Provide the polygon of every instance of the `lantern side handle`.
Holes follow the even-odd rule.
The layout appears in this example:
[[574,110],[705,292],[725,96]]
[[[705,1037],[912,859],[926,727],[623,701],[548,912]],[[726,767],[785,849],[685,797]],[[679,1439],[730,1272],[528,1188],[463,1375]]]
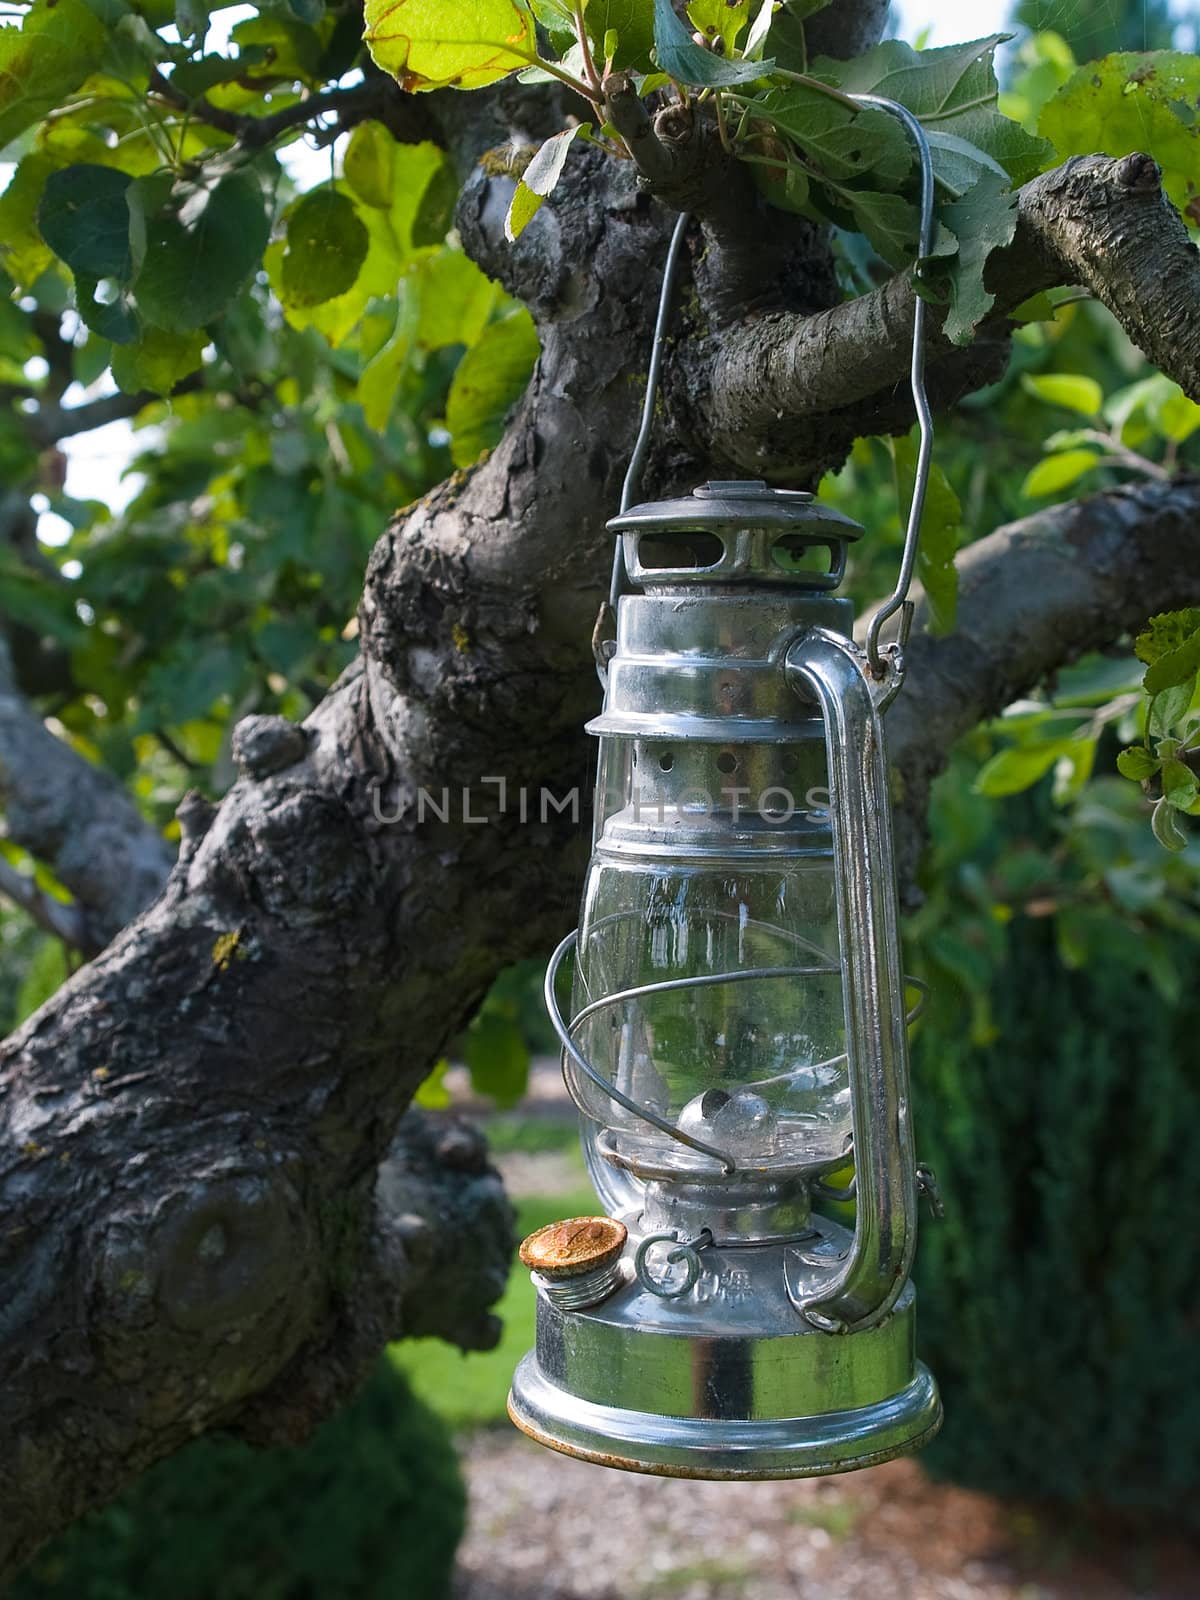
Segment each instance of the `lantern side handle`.
[[818,701],[825,725],[854,1139],[857,1205],[855,1234],[850,1252],[834,1278],[798,1308],[813,1325],[833,1333],[869,1328],[886,1318],[908,1278],[915,1246],[918,1189],[911,1131],[907,1042],[890,802],[880,702],[888,698],[904,668],[894,647],[884,652],[887,680],[874,679],[866,652],[845,637],[815,627],[793,643],[784,661],[788,681],[798,693]]

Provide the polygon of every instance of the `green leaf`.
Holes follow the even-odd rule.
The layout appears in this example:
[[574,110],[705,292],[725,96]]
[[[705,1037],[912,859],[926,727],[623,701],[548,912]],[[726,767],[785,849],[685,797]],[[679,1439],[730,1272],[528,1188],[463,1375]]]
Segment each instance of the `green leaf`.
[[571,127],[547,139],[533,157],[517,185],[505,222],[505,233],[510,242],[516,239],[557,185],[572,143],[581,132],[591,132],[589,123]]
[[1100,385],[1095,379],[1080,374],[1052,373],[1038,376],[1023,374],[1021,381],[1025,391],[1048,403],[1068,409],[1090,418],[1099,417],[1103,403],[1103,392]]
[[1133,746],[1121,751],[1117,758],[1117,768],[1123,776],[1136,781],[1144,781],[1155,775],[1159,770],[1160,762],[1152,753],[1143,746]]
[[1013,36],[1009,34],[998,34],[946,47],[918,51],[898,39],[888,40],[846,63],[822,57],[812,63],[810,70],[815,75],[828,75],[842,88],[855,93],[872,92],[898,101],[924,120],[943,119],[981,103],[994,103],[999,93],[991,60],[997,46]]
[[1176,648],[1159,655],[1147,669],[1144,684],[1146,692],[1154,696],[1180,685],[1192,682],[1200,668],[1200,628]]
[[1135,653],[1139,659],[1149,665],[1184,646],[1200,627],[1200,607],[1190,607],[1171,612],[1158,614],[1149,619],[1146,629],[1135,638]]
[[687,15],[694,29],[711,41],[719,37],[723,45],[722,54],[728,56],[735,47],[748,20],[751,8],[750,0],[692,0],[687,9]]
[[809,17],[826,8],[832,0],[787,0],[783,5],[771,0],[763,0],[763,6],[756,16],[746,43],[746,58],[761,59],[764,55],[773,58],[777,68],[804,73],[808,66],[808,53],[804,24]]
[[89,330],[118,345],[127,345],[139,337],[140,323],[128,288],[107,280],[103,286],[95,279],[82,274],[75,274],[75,300],[77,313]]
[[413,1103],[427,1110],[447,1110],[451,1105],[451,1097],[444,1081],[450,1063],[444,1058],[437,1062],[430,1073],[417,1089],[413,1097]]
[[527,1086],[530,1053],[521,1030],[513,1019],[486,1008],[477,1015],[463,1037],[463,1054],[476,1093],[492,1098],[502,1109],[514,1105],[523,1097]]
[[445,87],[472,89],[486,86],[527,64],[527,58],[536,48],[531,15],[518,0],[367,0],[364,7],[365,41],[375,62],[409,93]]
[[899,40],[889,40],[847,64],[820,57],[809,70],[854,93],[877,93],[900,101],[922,120],[934,146],[936,172],[958,190],[966,174],[961,164],[952,176],[952,154],[943,146],[939,157],[937,146],[946,135],[978,151],[982,170],[994,170],[993,162],[1004,169],[1014,184],[1021,184],[1043,169],[1054,152],[1046,140],[1035,137],[996,110],[998,92],[992,58],[996,45],[1008,36],[994,35],[987,38],[933,50],[917,51]]
[[282,297],[288,305],[309,306],[323,303],[348,291],[355,283],[368,251],[369,235],[350,198],[328,186],[306,193],[288,212],[285,253],[281,263]]
[[1178,385],[1170,384],[1171,391],[1162,401],[1155,418],[1165,436],[1176,443],[1183,443],[1200,428],[1200,405],[1185,395]]
[[148,390],[166,397],[179,382],[202,365],[202,354],[207,342],[203,333],[173,333],[149,326],[137,342],[115,349],[112,358],[112,376],[122,391],[134,395]]
[[[1188,679],[1151,696],[1148,725],[1151,736],[1163,736],[1174,730],[1189,710],[1195,687],[1194,680]],[[1158,753],[1164,757],[1168,752],[1160,745]]]
[[1000,751],[986,762],[977,775],[974,786],[976,792],[995,798],[1014,794],[1028,789],[1050,771],[1063,757],[1073,755],[1076,741],[1064,739],[1023,746],[1014,746]]
[[916,208],[900,195],[852,189],[839,191],[839,197],[848,204],[857,229],[864,234],[876,251],[893,266],[900,268],[912,262],[917,254],[919,220]]
[[670,0],[654,0],[654,26],[655,52],[659,68],[681,83],[702,87],[713,87],[750,82],[767,74],[775,63],[750,62],[720,56],[695,43],[675,12]]
[[770,120],[776,130],[792,138],[810,164],[812,177],[844,181],[868,174],[874,189],[900,186],[911,172],[915,155],[901,124],[883,111],[869,108],[855,111],[807,84],[792,84],[772,89],[752,102],[755,112]]
[[37,211],[46,181],[56,168],[56,164],[48,155],[36,150],[22,158],[0,199],[0,265],[21,288],[29,289],[52,262],[53,254],[44,241],[36,225]]
[[270,231],[259,183],[250,173],[236,172],[223,177],[211,190],[196,186],[180,189],[175,210],[162,212],[149,226],[146,259],[134,288],[139,308],[149,321],[169,331],[184,333],[202,327],[223,311],[258,266]]
[[1174,806],[1180,809],[1186,809],[1197,800],[1200,790],[1196,776],[1184,762],[1176,759],[1170,759],[1163,762],[1162,769],[1163,796]]
[[160,171],[134,179],[127,189],[125,196],[129,222],[128,228],[132,275],[139,273],[144,263],[151,221],[160,214],[169,201],[173,184],[173,175],[168,171]]
[[967,192],[988,172],[996,173],[1007,181],[1007,172],[993,157],[977,146],[956,135],[937,128],[929,128],[926,133],[932,156],[935,178],[954,198],[960,198]]
[[942,220],[958,239],[959,250],[949,266],[950,309],[942,330],[955,344],[969,344],[976,328],[994,305],[995,295],[985,287],[984,274],[992,253],[1011,244],[1017,223],[1017,197],[1009,191],[1006,179],[988,171],[962,199],[941,209]]
[[524,307],[489,325],[460,363],[450,387],[446,410],[446,425],[452,437],[451,451],[454,464],[461,469],[471,466],[483,452],[498,444],[508,412],[524,393],[540,347],[532,319]]
[[0,149],[63,103],[101,63],[107,43],[106,29],[83,0],[34,0],[19,29],[11,26],[0,29]]
[[606,56],[605,35],[616,33],[617,47],[613,62],[615,69],[647,71],[651,68],[654,39],[654,16],[649,0],[587,0],[585,15],[586,26],[596,54],[602,62]]
[[1164,795],[1154,806],[1151,817],[1151,825],[1154,836],[1163,847],[1174,853],[1181,852],[1187,848],[1188,840],[1187,835],[1180,822],[1178,811]]
[[452,164],[448,160],[441,163],[430,177],[422,193],[419,205],[412,224],[412,242],[415,247],[443,245],[453,225],[455,212],[460,191],[459,180]]
[[14,1026],[24,1021],[55,994],[70,975],[65,946],[56,938],[47,937],[39,941],[34,953],[28,963],[16,997],[15,1005]]
[[407,366],[427,352],[452,344],[473,345],[482,333],[496,304],[498,290],[468,258],[456,251],[447,249],[426,252],[412,265],[398,287],[397,313],[392,334],[363,369],[357,393],[369,426],[379,431],[386,426],[400,379]]
[[1068,487],[1098,464],[1101,458],[1094,452],[1087,450],[1072,450],[1047,457],[1030,471],[1023,482],[1021,492],[1028,497],[1048,497]]
[[356,196],[367,205],[385,210],[391,206],[393,198],[393,179],[396,142],[386,128],[378,122],[369,121],[360,124],[352,133],[343,160],[343,175]]
[[130,216],[126,193],[132,181],[130,175],[110,167],[84,163],[66,167],[48,176],[38,210],[38,227],[46,243],[73,272],[97,279],[111,278],[123,283],[133,275],[129,235]]
[[1195,178],[1200,166],[1200,120],[1195,109],[1200,99],[1200,58],[1183,52],[1162,51],[1143,54],[1115,54],[1080,68],[1046,104],[1039,123],[1040,132],[1053,142],[1061,159],[1098,152],[1117,157],[1137,152],[1149,152],[1162,168],[1165,191],[1193,225],[1200,224],[1200,199]]

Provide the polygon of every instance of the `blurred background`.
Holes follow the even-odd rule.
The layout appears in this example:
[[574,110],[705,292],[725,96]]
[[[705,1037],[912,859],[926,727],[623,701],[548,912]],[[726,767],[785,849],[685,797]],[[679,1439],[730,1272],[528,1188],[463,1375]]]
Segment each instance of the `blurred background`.
[[[932,985],[933,1001],[913,1040],[920,1153],[939,1175],[947,1218],[924,1229],[918,1265],[922,1354],[943,1383],[946,1430],[921,1459],[826,1482],[724,1486],[626,1478],[543,1453],[507,1427],[503,1408],[512,1366],[532,1341],[533,1294],[523,1270],[510,1281],[500,1348],[468,1357],[430,1340],[394,1346],[362,1396],[301,1451],[256,1452],[219,1438],[201,1441],[45,1550],[12,1593],[102,1600],[299,1600],[303,1597],[504,1600],[773,1600],[782,1596],[1199,1596],[1200,1280],[1200,846],[1169,855],[1152,838],[1141,790],[1116,774],[1116,752],[1142,735],[1141,663],[1122,653],[1084,660],[964,742],[936,786],[921,908],[906,924],[908,966]],[[231,780],[230,729],[252,710],[303,718],[355,652],[355,608],[367,556],[388,515],[491,445],[537,354],[531,322],[446,241],[456,186],[431,146],[397,146],[392,228],[428,285],[413,336],[397,343],[388,289],[279,316],[272,267],[226,323],[222,382],[39,449],[0,411],[0,605],[18,669],[56,732],[117,775],[169,836],[185,790],[220,796]],[[925,585],[939,604],[938,558],[1056,499],[1200,462],[1200,410],[1147,367],[1101,306],[1064,292],[1049,318],[1022,328],[1006,378],[941,420]],[[507,971],[420,1100],[480,1120],[519,1210],[519,1233],[593,1207],[540,1004],[541,961]],[[1162,0],[907,1],[892,8],[894,33],[934,45],[1012,27],[1000,57],[1005,110],[1031,128],[1078,63],[1118,50],[1196,48],[1196,9]],[[865,440],[822,493],[872,532],[856,551],[850,588],[862,603],[891,587],[911,445]],[[0,1018],[11,1029],[53,993],[80,957],[11,900],[0,900]],[[64,404],[104,400],[111,347],[92,333],[49,358],[0,302],[0,378],[10,391],[40,391],[61,359]],[[345,139],[332,148],[287,147],[278,181],[298,192],[346,161]],[[64,894],[42,865],[0,840],[9,867],[51,900]],[[49,269],[36,281],[30,318],[59,316],[63,283]],[[250,6],[218,11],[212,27],[244,43],[262,23]],[[846,252],[847,287],[870,286],[872,266]]]

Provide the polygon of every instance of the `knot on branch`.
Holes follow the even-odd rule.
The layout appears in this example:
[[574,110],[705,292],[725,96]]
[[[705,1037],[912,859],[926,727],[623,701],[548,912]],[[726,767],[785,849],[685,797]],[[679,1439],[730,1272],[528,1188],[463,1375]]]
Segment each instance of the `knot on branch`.
[[1119,184],[1126,189],[1133,191],[1155,191],[1160,187],[1162,175],[1161,169],[1156,161],[1148,154],[1141,152],[1134,152],[1124,157],[1117,166],[1117,179]]
[[232,752],[242,776],[254,780],[260,780],[301,761],[307,750],[307,736],[304,729],[281,716],[259,714],[243,718],[234,729],[232,740]]

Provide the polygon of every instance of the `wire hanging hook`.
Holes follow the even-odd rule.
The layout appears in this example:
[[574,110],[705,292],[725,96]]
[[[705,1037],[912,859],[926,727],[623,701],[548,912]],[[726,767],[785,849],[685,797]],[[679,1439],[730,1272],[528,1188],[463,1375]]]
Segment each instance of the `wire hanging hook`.
[[[908,597],[914,574],[932,461],[934,426],[925,383],[927,306],[923,296],[915,294],[910,382],[919,428],[918,457],[899,574],[894,590],[873,615],[867,631],[866,652],[871,672],[881,678],[886,670],[880,646],[882,627],[898,612],[902,612],[899,645],[907,644],[913,609]],[[681,212],[674,227],[665,264],[639,431],[623,484],[620,506],[621,514],[629,509],[637,492],[651,436],[661,376],[672,295],[690,214]],[[913,273],[919,276],[933,248],[935,183],[931,151],[924,129],[916,116],[899,102],[871,94],[854,94],[846,96],[861,105],[878,107],[901,121],[917,150],[922,176],[918,254]],[[615,612],[620,593],[623,571],[623,540],[618,536],[614,551],[608,605]]]
[[[908,597],[914,573],[932,460],[934,425],[925,383],[927,303],[919,292],[915,292],[912,357],[910,372],[912,393],[919,426],[918,457],[899,576],[892,594],[875,612],[867,630],[866,649],[870,669],[876,677],[882,677],[885,670],[879,644],[882,628],[891,617],[901,610],[900,646],[907,644],[913,609]],[[900,120],[916,146],[921,168],[921,201],[918,255],[913,276],[919,276],[932,251],[934,234],[934,176],[931,151],[924,129],[916,116],[903,105],[881,96],[858,94],[849,96],[853,101],[878,107]]]
[[[623,483],[619,510],[623,514],[631,507],[638,490],[652,431],[664,357],[671,302],[690,213],[679,214],[673,230],[666,258],[647,377],[647,383],[639,430]],[[623,567],[623,539],[618,535],[615,546],[608,604],[615,612],[620,593]]]

